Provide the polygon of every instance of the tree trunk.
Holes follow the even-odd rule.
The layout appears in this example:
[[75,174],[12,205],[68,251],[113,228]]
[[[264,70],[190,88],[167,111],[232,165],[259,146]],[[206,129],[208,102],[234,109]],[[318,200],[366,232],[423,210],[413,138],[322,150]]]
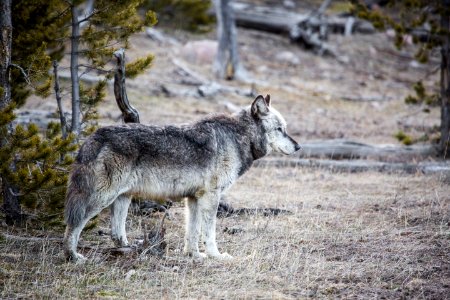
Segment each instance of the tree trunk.
[[441,135],[439,149],[444,158],[448,158],[450,153],[450,83],[450,35],[448,32],[450,29],[450,15],[449,10],[450,4],[450,0],[443,0],[444,11],[441,17],[441,26],[445,33],[441,51],[442,58],[441,67],[441,106]]
[[81,125],[80,118],[81,120],[80,103],[79,83],[78,70],[79,42],[80,36],[80,31],[78,17],[78,11],[75,5],[73,3],[71,9],[72,16],[72,20],[71,53],[71,66],[70,64],[72,87],[72,112],[71,131],[78,136],[81,129]]
[[11,101],[11,88],[9,80],[9,68],[11,61],[11,53],[12,33],[11,10],[11,0],[0,0],[0,27],[1,33],[0,62],[0,86],[2,89],[0,95],[0,109],[4,109]]
[[[0,57],[0,110],[6,108],[11,102],[11,96],[10,75],[9,68],[11,64],[12,29],[11,10],[11,0],[0,0],[0,35],[1,33]],[[21,221],[22,215],[18,197],[14,193],[15,189],[7,180],[6,176],[1,175],[2,187],[3,209],[6,215],[6,220],[9,225]],[[0,140],[0,147],[4,145],[7,141],[4,135]]]
[[221,78],[230,79],[237,79],[244,80],[246,76],[244,68],[241,64],[238,52],[236,26],[233,11],[230,4],[230,0],[216,0],[215,6],[218,30],[218,51],[216,59],[214,63],[214,72]]
[[62,136],[65,140],[67,136],[67,123],[62,104],[62,100],[60,92],[59,78],[58,73],[58,63],[55,59],[53,62],[54,80],[55,80],[54,85],[55,95],[58,107],[60,120]]

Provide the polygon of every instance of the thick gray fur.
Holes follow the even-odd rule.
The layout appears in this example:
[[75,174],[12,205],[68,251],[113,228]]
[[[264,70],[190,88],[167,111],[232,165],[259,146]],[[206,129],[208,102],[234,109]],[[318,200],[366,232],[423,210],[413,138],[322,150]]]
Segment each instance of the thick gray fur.
[[[89,220],[109,205],[111,212],[111,237],[117,246],[128,246],[124,224],[132,195],[140,195],[155,199],[186,199],[186,218],[185,253],[197,257],[209,256],[226,259],[232,257],[226,253],[220,253],[217,247],[215,238],[216,214],[221,193],[232,185],[235,180],[251,167],[253,161],[266,155],[272,151],[290,154],[301,148],[286,132],[286,123],[282,116],[270,106],[270,97],[258,96],[249,107],[233,115],[212,115],[191,125],[158,127],[139,124],[128,124],[101,128],[88,138],[80,150],[72,169],[66,198],[65,215],[67,226],[64,241],[65,254],[68,259],[75,260],[84,258],[76,249],[81,231]],[[201,234],[204,238],[206,253],[200,253],[198,245]]]

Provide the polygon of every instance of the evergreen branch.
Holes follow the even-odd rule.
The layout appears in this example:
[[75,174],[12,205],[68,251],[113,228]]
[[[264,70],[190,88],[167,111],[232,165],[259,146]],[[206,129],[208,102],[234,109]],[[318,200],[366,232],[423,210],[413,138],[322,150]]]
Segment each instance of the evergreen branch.
[[10,63],[8,67],[9,70],[10,67],[14,67],[20,70],[21,74],[25,77],[24,78],[28,85],[32,86],[31,81],[29,77],[26,73],[24,69],[20,66],[16,64]]
[[[106,48],[111,47],[118,44],[122,43],[121,41],[117,41],[115,42],[101,47],[90,49],[85,49],[74,52],[77,54],[83,54],[96,51],[105,49]],[[69,52],[64,53],[70,55],[71,53]]]
[[100,10],[101,9],[95,9],[89,14],[83,17],[83,19],[78,19],[78,24],[80,24],[87,21],[92,17],[97,14],[101,12],[106,11],[112,7],[113,6],[112,4],[110,5],[105,7]]
[[67,7],[62,11],[56,15],[51,19],[50,19],[49,23],[51,23],[53,21],[58,19],[64,15],[69,11],[71,7],[69,6]]
[[[89,69],[89,71],[87,72],[83,72],[83,74],[86,73],[90,72],[91,70],[95,70],[102,73],[107,73],[105,74],[111,73],[112,69],[107,70],[90,65],[82,64],[77,65],[80,67],[84,67]],[[80,76],[81,78],[81,75]]]
[[93,12],[81,19],[80,20],[79,18],[77,23],[80,24],[89,20],[91,17],[100,12],[100,10],[94,10]]

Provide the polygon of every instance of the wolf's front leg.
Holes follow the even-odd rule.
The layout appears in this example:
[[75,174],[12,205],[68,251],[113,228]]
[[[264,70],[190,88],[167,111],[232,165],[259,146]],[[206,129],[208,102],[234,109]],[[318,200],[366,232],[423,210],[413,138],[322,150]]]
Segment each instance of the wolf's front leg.
[[191,256],[195,258],[202,258],[206,257],[206,254],[200,253],[198,245],[199,241],[201,222],[200,215],[199,217],[198,201],[196,198],[190,197],[186,199],[186,227],[185,238],[184,253]]
[[216,221],[217,211],[219,203],[220,197],[220,193],[215,192],[213,193],[207,193],[201,197],[198,201],[198,205],[202,222],[202,229],[205,242],[206,250],[207,255],[215,258],[222,259],[230,259],[233,257],[227,253],[220,253],[217,246],[216,241]]
[[127,215],[129,206],[131,202],[130,198],[123,195],[119,195],[110,206],[111,212],[111,237],[113,241],[117,247],[124,247],[128,246],[128,241],[126,235],[126,227],[125,229]]

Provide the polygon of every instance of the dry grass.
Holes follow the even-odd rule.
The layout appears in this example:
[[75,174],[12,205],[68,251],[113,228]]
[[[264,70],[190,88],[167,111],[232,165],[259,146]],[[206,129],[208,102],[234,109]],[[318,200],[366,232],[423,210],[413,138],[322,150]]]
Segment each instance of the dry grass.
[[[181,203],[172,209],[172,218],[166,222],[168,247],[164,256],[136,255],[125,257],[110,257],[105,250],[112,245],[108,237],[99,235],[94,231],[83,234],[83,244],[91,246],[84,252],[90,260],[82,265],[67,264],[63,260],[60,244],[54,241],[30,242],[2,240],[0,244],[0,274],[1,298],[169,298],[301,298],[305,297],[412,298],[447,298],[450,292],[448,280],[450,273],[450,187],[437,178],[418,175],[338,174],[324,171],[296,168],[254,168],[227,193],[234,207],[277,207],[291,210],[293,214],[273,217],[255,216],[242,216],[220,219],[218,223],[218,246],[236,257],[231,263],[212,260],[196,262],[181,255],[183,230],[183,209]],[[139,216],[131,216],[128,221],[128,232],[132,239],[142,238],[141,223],[156,223],[160,215],[149,219]],[[100,229],[107,231],[108,217],[106,213],[100,217]],[[239,227],[243,232],[233,235],[222,232],[227,227]]]

